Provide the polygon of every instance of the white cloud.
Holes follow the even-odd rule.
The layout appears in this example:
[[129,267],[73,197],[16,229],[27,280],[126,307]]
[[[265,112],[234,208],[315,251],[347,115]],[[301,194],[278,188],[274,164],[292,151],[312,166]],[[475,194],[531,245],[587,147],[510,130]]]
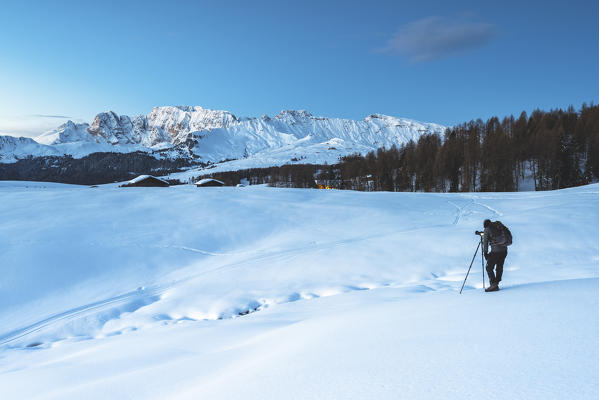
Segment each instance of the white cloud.
[[487,23],[473,21],[462,17],[451,18],[436,16],[432,16],[412,22],[401,27],[390,39],[386,47],[380,50],[384,52],[398,54],[406,57],[412,62],[426,62],[453,56],[462,52],[481,47],[490,41],[495,32],[494,26]]

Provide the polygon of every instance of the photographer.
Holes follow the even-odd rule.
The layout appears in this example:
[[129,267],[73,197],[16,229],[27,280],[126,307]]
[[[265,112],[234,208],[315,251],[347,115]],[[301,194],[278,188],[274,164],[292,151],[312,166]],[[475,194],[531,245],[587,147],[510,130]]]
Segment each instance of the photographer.
[[[484,220],[483,248],[484,256],[487,261],[486,269],[490,280],[490,286],[484,291],[488,292],[499,291],[498,285],[502,278],[504,262],[507,255],[507,248],[512,242],[512,235],[508,228],[503,225],[500,221],[493,222],[488,219]],[[490,244],[491,251],[487,252]]]

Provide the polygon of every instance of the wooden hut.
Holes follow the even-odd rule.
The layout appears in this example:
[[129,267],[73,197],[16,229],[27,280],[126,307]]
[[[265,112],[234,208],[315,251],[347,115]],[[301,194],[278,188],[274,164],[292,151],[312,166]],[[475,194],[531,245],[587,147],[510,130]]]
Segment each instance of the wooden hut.
[[224,186],[224,182],[215,179],[207,178],[208,179],[203,179],[195,183],[196,187],[209,187]]
[[148,175],[141,175],[137,177],[120,186],[122,187],[167,187],[170,185],[167,181]]

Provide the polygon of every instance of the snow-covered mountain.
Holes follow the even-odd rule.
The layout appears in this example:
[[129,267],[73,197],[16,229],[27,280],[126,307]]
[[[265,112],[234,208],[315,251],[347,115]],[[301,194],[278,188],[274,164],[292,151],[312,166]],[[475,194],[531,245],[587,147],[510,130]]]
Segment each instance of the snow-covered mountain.
[[239,118],[227,111],[205,109],[198,106],[168,106],[154,108],[149,114],[132,117],[117,114],[111,111],[98,114],[91,124],[77,124],[70,121],[33,139],[3,137],[0,141],[0,162],[13,162],[26,156],[69,155],[77,158],[96,152],[122,152],[143,151],[170,158],[187,157],[204,162],[215,163],[225,160],[254,159],[257,164],[283,164],[293,157],[311,162],[334,162],[339,156],[357,152],[362,153],[385,146],[400,145],[410,140],[417,140],[422,133],[444,132],[445,126],[374,114],[361,121],[335,118],[316,117],[305,111],[286,110],[271,118],[265,115],[260,118]]
[[59,155],[54,147],[41,144],[30,138],[24,137],[0,136],[0,162],[9,163],[17,161],[19,159],[25,158],[31,155],[39,156]]

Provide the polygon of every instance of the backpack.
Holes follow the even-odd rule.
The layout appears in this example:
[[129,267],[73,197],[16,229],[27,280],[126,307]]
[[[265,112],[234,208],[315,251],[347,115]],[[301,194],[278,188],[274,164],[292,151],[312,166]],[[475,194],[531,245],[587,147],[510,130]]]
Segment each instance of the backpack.
[[495,221],[492,226],[493,226],[493,233],[492,238],[496,245],[505,246],[510,246],[512,243],[512,235],[509,229],[499,221]]

